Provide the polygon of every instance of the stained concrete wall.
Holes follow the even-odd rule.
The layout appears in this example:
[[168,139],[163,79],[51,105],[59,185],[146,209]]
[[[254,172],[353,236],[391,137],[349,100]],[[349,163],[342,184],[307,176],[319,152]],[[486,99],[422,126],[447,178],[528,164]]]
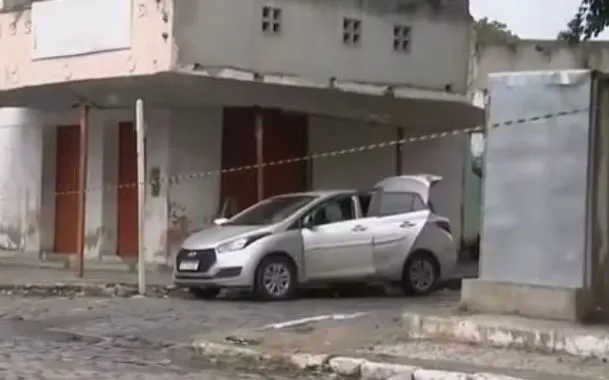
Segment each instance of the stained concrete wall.
[[[455,0],[439,3],[437,10],[430,6],[431,2],[420,1],[407,3],[390,0],[363,1],[359,0],[275,0],[271,2],[259,0],[180,0],[174,2],[175,19],[173,25],[173,32],[177,50],[177,62],[183,65],[199,64],[206,68],[231,67],[255,72],[291,75],[324,82],[332,78],[362,83],[389,84],[444,91],[447,84],[456,92],[464,94],[467,90],[468,61],[472,22],[467,1]],[[281,9],[281,32],[275,36],[262,32],[262,6],[271,6]],[[361,41],[355,46],[342,44],[344,17],[361,20]],[[411,27],[410,49],[406,52],[393,51],[394,28],[397,24]]]

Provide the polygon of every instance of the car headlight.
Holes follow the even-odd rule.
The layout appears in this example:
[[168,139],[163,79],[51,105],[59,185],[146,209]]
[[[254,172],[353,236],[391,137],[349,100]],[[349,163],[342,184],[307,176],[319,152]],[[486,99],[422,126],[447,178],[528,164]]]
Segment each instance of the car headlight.
[[261,238],[270,235],[267,233],[263,234],[248,237],[240,238],[224,243],[216,247],[216,253],[220,254],[230,252],[238,251],[243,249],[253,242]]

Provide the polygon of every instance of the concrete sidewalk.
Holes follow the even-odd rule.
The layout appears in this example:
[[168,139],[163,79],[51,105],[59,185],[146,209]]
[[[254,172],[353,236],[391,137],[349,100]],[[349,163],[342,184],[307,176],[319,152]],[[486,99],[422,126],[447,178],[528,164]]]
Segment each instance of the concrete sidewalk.
[[[421,380],[525,379],[534,380],[560,380],[609,379],[609,365],[605,360],[575,355],[565,351],[543,352],[539,350],[523,350],[529,346],[507,345],[486,345],[483,333],[478,340],[460,340],[456,332],[450,337],[433,331],[447,331],[438,327],[443,317],[418,314],[382,318],[371,310],[369,314],[347,315],[337,315],[291,321],[248,330],[217,332],[197,337],[193,343],[194,350],[201,358],[247,368],[273,368],[321,371],[364,380],[410,379]],[[511,339],[514,343],[523,339],[516,332]],[[451,318],[469,318],[451,315],[446,309],[446,315]],[[455,322],[453,331],[459,331],[459,324]]]
[[[0,284],[5,285],[47,284],[58,283],[70,284],[77,283],[117,283],[133,285],[137,285],[137,263],[133,261],[123,261],[115,257],[111,257],[104,260],[86,260],[84,266],[84,278],[78,278],[77,274],[75,258],[66,256],[47,256],[28,253],[0,252]],[[150,265],[147,269],[147,283],[154,285],[171,285],[171,272],[156,265]]]
[[[73,269],[66,269],[59,267],[43,267],[6,265],[0,262],[0,285],[8,286],[13,285],[17,286],[24,285],[79,284],[106,284],[110,283],[114,284],[137,285],[137,273],[133,273],[128,271],[114,268],[95,268],[93,269],[85,268],[84,278],[79,278]],[[171,273],[162,273],[148,269],[146,279],[147,284],[159,286],[164,286],[171,285]]]
[[507,348],[553,354],[558,353],[583,358],[596,358],[606,362],[609,358],[609,325],[592,325],[588,326],[569,322],[541,320],[512,316],[484,315],[477,314],[471,315],[431,315],[407,313],[402,318],[403,328],[408,338],[412,339],[434,341],[447,341],[465,344],[499,348]]
[[[37,256],[25,254],[0,254],[0,294],[16,296],[52,297],[98,296],[105,297],[109,296],[128,297],[138,294],[138,276],[128,264],[117,262],[85,262],[84,278],[78,278],[75,268],[70,268],[65,261],[40,260]],[[167,271],[160,271],[152,267],[147,270],[146,276],[147,294],[154,297],[183,296],[183,292],[173,287],[171,273]]]

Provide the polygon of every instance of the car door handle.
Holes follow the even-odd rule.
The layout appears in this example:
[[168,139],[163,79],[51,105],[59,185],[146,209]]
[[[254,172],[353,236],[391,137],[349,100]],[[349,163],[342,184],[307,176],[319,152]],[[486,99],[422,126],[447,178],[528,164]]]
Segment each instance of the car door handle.
[[364,226],[360,225],[357,225],[352,228],[352,231],[357,232],[362,232],[367,230],[368,229]]
[[410,228],[415,226],[415,224],[409,221],[406,221],[402,223],[399,226],[402,228]]

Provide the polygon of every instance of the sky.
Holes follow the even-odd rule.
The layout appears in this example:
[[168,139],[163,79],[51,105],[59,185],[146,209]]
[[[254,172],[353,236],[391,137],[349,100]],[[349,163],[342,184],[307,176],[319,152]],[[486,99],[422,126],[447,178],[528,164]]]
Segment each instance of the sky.
[[[475,19],[486,17],[505,23],[516,34],[521,38],[536,39],[555,39],[559,31],[563,29],[574,14],[580,4],[580,0],[470,0],[470,10]],[[609,30],[602,33],[599,39],[609,40]]]

